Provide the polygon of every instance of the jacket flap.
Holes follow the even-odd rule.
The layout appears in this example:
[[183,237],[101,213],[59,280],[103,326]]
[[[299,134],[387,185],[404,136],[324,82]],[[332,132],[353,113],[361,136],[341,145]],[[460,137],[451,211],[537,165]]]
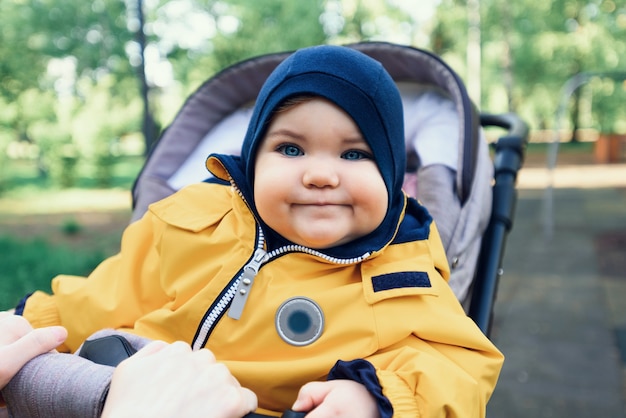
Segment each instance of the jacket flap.
[[398,262],[378,266],[365,264],[362,267],[362,274],[365,300],[369,303],[373,304],[382,300],[398,297],[423,295],[438,296],[440,291],[438,287],[441,283],[441,279],[436,277],[439,273],[433,268],[425,268],[422,270],[415,270],[407,269],[408,266],[415,267],[416,263]]
[[[231,204],[227,203],[232,199],[232,191],[231,187],[217,184],[199,183],[184,188],[175,194],[149,206],[149,210],[157,217],[164,222],[173,226],[190,231],[197,232],[202,230],[218,222],[230,211]],[[225,208],[223,212],[214,210],[219,207]]]

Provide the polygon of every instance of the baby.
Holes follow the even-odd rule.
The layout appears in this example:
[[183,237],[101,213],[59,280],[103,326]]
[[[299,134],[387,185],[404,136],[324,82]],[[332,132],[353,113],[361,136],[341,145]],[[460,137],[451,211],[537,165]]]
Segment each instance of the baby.
[[258,395],[259,412],[276,414],[288,408],[315,412],[315,416],[404,417],[426,416],[483,417],[504,358],[464,312],[447,283],[449,268],[437,230],[427,210],[402,191],[406,156],[401,101],[396,85],[380,63],[350,48],[320,45],[297,51],[280,64],[264,84],[256,103],[239,157],[213,154],[206,163],[216,180],[192,185],[151,206],[147,214],[125,230],[120,253],[104,261],[88,278],[57,276],[52,283],[53,295],[37,292],[28,298],[21,313],[36,327],[60,324],[70,331],[64,348],[73,352],[94,331],[110,328],[168,342],[183,340],[197,350],[208,347],[241,383]]

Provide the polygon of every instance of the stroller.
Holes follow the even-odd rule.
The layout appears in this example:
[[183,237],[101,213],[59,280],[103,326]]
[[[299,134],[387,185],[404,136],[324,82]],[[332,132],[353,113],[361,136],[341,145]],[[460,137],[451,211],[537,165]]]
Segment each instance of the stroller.
[[[494,302],[506,236],[511,227],[515,200],[515,180],[522,161],[528,131],[525,124],[513,115],[477,115],[459,77],[437,57],[423,50],[386,43],[360,43],[349,46],[373,57],[383,64],[399,86],[404,101],[408,159],[405,191],[414,195],[426,206],[437,223],[451,268],[451,286],[483,332],[489,334]],[[187,184],[205,180],[208,175],[204,168],[204,159],[212,152],[238,153],[250,113],[249,108],[266,78],[289,53],[277,53],[254,58],[228,68],[206,82],[188,100],[176,118],[153,149],[133,187],[133,220],[141,217],[149,204],[165,197]],[[457,123],[443,123],[453,130],[440,138],[435,136],[430,139],[418,131],[442,114],[453,118]],[[495,147],[495,164],[491,161],[481,125],[498,126],[507,130],[509,134],[499,139]],[[305,414],[288,411],[282,417],[300,417]],[[32,387],[32,379],[25,378],[17,383]],[[113,352],[108,345],[99,351],[109,355]],[[425,119],[422,111],[436,109]],[[123,344],[122,358],[130,354]],[[247,414],[246,418],[264,417],[257,414]],[[87,393],[102,393],[88,388]],[[104,340],[97,337],[96,344]],[[106,377],[95,381],[107,381]]]
[[[437,224],[451,268],[450,286],[483,333],[490,334],[494,304],[507,234],[512,227],[516,194],[515,186],[517,174],[522,164],[528,133],[527,125],[514,114],[490,115],[477,113],[459,76],[436,55],[416,48],[381,42],[363,42],[349,45],[382,63],[399,86],[405,109],[405,131],[407,138],[407,166],[404,187],[408,194],[415,196],[429,211]],[[204,164],[208,154],[216,153],[238,154],[255,98],[266,78],[291,52],[264,55],[241,62],[225,69],[204,83],[187,101],[153,148],[132,189],[133,203],[132,221],[140,218],[150,204],[173,193],[187,184],[205,180],[209,175]],[[508,131],[495,144],[494,159],[492,164],[482,127],[495,126]],[[416,131],[446,113],[449,117],[430,127],[429,134],[418,137]],[[443,135],[433,134],[434,129],[449,129]]]

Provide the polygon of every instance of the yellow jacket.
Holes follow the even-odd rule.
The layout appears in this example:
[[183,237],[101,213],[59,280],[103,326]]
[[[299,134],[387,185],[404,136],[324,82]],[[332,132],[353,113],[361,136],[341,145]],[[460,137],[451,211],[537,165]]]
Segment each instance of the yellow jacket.
[[[113,328],[167,341],[182,340],[212,350],[218,360],[224,362],[241,383],[258,394],[260,410],[279,412],[291,406],[301,385],[309,381],[325,379],[337,361],[366,360],[372,367],[385,397],[392,403],[395,417],[483,417],[503,361],[502,355],[467,317],[447,284],[447,264],[436,228],[428,222],[423,225],[424,239],[391,244],[358,260],[332,260],[315,251],[302,248],[283,248],[267,253],[263,235],[252,211],[231,186],[203,183],[189,187],[152,206],[145,217],[129,226],[123,236],[120,253],[102,262],[89,277],[59,276],[52,281],[53,296],[38,291],[27,300],[23,315],[37,327],[61,323],[70,330],[66,348],[73,352],[91,333],[104,328]],[[223,296],[236,297],[240,312],[231,312]],[[408,212],[417,210],[426,211],[409,199]],[[256,255],[259,265],[250,262]]]

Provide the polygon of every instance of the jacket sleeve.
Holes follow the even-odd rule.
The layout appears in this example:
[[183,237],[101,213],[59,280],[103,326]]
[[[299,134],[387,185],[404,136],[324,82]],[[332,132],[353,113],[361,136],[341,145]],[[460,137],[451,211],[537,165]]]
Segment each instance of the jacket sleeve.
[[[393,298],[374,304],[379,331],[379,350],[366,360],[373,365],[384,395],[389,399],[394,409],[394,417],[485,417],[486,405],[495,387],[504,357],[465,313],[448,286],[440,279],[433,279],[433,293],[414,297]],[[405,323],[404,334],[402,327],[392,326],[391,317]]]
[[[377,400],[381,417],[419,417],[472,418],[485,417],[487,401],[493,392],[504,358],[468,317],[438,317],[434,315],[424,322],[432,322],[430,329],[422,329],[399,340],[393,345],[383,348],[368,358],[337,363],[329,375],[329,379],[347,378],[364,384]],[[388,322],[385,327],[392,328]]]
[[149,212],[144,218],[129,225],[123,233],[120,253],[103,261],[87,278],[74,276],[61,275],[54,278],[51,285],[52,294],[37,291],[27,299],[23,314],[35,328],[51,325],[63,325],[68,329],[69,337],[60,351],[75,351],[84,340],[95,331],[105,328],[113,328],[117,329],[132,328],[134,323],[142,314],[166,303],[168,298],[159,285],[159,257],[157,249],[158,241],[163,225]]
[[486,404],[495,386],[503,359],[497,351],[482,351],[460,347],[445,346],[433,343],[430,350],[423,350],[409,344],[400,349],[392,349],[378,354],[367,360],[373,364],[384,394],[390,401],[394,409],[394,417],[484,417],[486,413]]

